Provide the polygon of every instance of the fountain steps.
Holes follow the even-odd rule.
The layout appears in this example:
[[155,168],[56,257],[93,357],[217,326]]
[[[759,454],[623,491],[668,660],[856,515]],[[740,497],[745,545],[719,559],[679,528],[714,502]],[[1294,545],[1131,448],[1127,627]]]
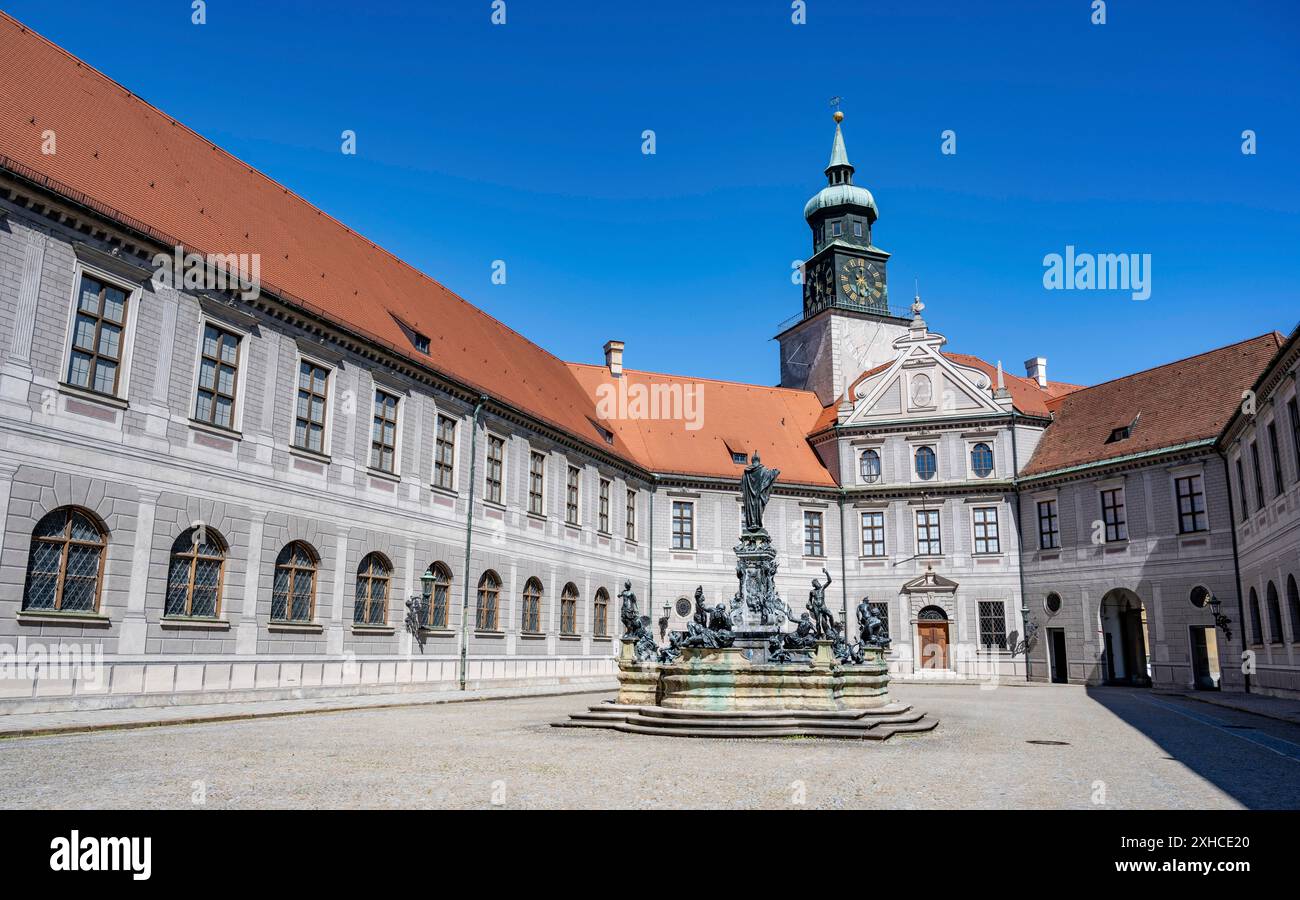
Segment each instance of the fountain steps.
[[689,737],[738,738],[820,737],[874,740],[884,740],[896,734],[917,733],[933,730],[938,722],[904,704],[894,704],[870,710],[815,711],[811,710],[731,711],[673,710],[646,706],[604,704],[591,707],[588,712],[575,714],[565,721],[552,723],[555,727],[580,727],[603,728],[628,733]]

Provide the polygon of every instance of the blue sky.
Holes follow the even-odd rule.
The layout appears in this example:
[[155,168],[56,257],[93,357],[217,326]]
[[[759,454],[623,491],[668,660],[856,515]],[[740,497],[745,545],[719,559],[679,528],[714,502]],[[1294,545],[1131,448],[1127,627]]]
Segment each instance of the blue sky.
[[[949,349],[1001,360],[1014,372],[1030,355],[1047,355],[1052,378],[1091,384],[1276,328],[1289,333],[1300,316],[1295,268],[1300,257],[1300,3],[1110,0],[1105,25],[1091,25],[1090,0],[807,0],[807,25],[792,25],[790,0],[673,3],[507,0],[507,25],[492,26],[490,2],[207,1],[207,25],[192,25],[189,0],[0,0],[0,7],[566,360],[596,362],[606,338],[624,339],[631,367],[765,383],[778,380],[777,326],[801,307],[789,267],[810,251],[802,204],[822,185],[833,132],[828,99],[842,96],[849,156],[881,208],[874,241],[890,252],[891,301],[904,306],[918,277],[931,328],[950,337]],[[1081,251],[1152,254],[1152,295],[1140,303],[1122,292],[1045,291],[1042,258],[1069,244]],[[340,153],[342,130],[357,132],[357,155]],[[1242,155],[1241,132],[1256,131],[1258,154]],[[947,128],[958,135],[955,156],[939,152]],[[506,260],[508,282],[492,285],[491,265]],[[656,132],[656,154],[640,152],[645,128]]]

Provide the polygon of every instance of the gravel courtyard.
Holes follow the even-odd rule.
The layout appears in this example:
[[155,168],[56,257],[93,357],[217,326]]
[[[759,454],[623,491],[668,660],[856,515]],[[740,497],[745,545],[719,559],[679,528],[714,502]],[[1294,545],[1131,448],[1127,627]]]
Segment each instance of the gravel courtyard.
[[608,695],[579,695],[356,711],[0,741],[0,806],[7,808],[444,808],[670,808],[1121,808],[1300,808],[1300,726],[1140,690],[1070,686],[1004,687],[986,692],[977,686],[896,684],[892,693],[941,720],[936,732],[875,743],[804,739],[737,741],[647,737],[583,729],[553,729],[549,724]]

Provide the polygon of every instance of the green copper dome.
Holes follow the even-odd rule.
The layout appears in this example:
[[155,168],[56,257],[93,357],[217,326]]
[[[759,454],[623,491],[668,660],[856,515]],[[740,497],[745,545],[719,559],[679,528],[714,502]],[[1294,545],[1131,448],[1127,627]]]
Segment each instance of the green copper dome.
[[830,160],[825,172],[829,184],[811,198],[805,206],[804,213],[805,219],[810,221],[819,211],[846,206],[855,206],[869,211],[869,218],[873,223],[880,215],[871,191],[851,183],[855,167],[849,162],[840,124],[845,116],[837,111],[834,116],[836,127]]
[[848,183],[831,185],[823,188],[806,203],[803,215],[808,221],[819,211],[847,205],[863,207],[870,210],[870,217],[873,221],[880,216],[873,194],[865,188]]

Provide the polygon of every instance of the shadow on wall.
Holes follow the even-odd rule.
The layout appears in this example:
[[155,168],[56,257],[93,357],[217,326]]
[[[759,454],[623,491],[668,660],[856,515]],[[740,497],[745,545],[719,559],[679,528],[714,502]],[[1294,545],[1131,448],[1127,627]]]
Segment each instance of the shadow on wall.
[[1086,690],[1088,697],[1155,743],[1170,762],[1162,763],[1157,760],[1132,760],[1134,767],[1150,767],[1153,778],[1158,777],[1159,765],[1182,765],[1249,809],[1300,809],[1300,783],[1293,775],[1298,760],[1281,755],[1267,747],[1233,737],[1234,730],[1244,735],[1260,734],[1269,740],[1269,732],[1286,733],[1292,743],[1300,738],[1300,729],[1253,716],[1228,712],[1219,708],[1138,688],[1088,685]]

